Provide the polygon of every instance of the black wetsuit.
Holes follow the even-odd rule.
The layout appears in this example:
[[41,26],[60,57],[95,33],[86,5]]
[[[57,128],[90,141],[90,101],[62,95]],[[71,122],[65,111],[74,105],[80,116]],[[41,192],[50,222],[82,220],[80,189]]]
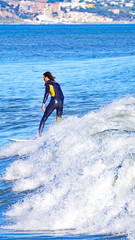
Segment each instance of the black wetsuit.
[[45,122],[52,112],[56,109],[57,122],[58,121],[60,121],[62,116],[63,110],[63,108],[64,96],[60,86],[56,81],[52,81],[50,80],[45,84],[46,90],[44,96],[43,102],[44,104],[47,100],[49,93],[51,94],[51,98],[50,102],[47,107],[41,120],[39,128],[39,134],[40,136],[42,132],[45,124]]

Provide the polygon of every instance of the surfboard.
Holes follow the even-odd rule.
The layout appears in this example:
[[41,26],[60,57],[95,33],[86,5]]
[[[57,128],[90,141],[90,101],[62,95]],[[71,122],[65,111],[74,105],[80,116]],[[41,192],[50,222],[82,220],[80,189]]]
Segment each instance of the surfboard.
[[8,141],[17,142],[27,142],[29,140],[27,139],[13,139],[7,138]]

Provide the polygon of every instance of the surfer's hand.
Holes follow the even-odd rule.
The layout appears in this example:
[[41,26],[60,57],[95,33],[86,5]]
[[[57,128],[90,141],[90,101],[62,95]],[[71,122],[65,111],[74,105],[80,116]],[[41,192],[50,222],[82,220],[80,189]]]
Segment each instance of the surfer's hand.
[[43,102],[42,107],[42,111],[45,112],[45,104]]

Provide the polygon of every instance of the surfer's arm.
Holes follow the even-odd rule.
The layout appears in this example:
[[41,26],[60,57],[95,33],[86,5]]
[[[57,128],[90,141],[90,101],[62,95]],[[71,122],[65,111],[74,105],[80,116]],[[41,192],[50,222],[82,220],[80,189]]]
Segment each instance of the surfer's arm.
[[43,100],[43,103],[44,105],[47,100],[49,93],[49,86],[50,85],[46,84],[46,89]]

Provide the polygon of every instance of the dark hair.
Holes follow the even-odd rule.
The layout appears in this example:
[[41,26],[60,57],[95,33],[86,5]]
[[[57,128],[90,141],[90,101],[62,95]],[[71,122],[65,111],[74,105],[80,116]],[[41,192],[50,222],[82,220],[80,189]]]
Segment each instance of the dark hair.
[[46,72],[43,74],[46,78],[47,76],[50,80],[54,81],[55,77],[53,77],[53,76],[50,72]]

